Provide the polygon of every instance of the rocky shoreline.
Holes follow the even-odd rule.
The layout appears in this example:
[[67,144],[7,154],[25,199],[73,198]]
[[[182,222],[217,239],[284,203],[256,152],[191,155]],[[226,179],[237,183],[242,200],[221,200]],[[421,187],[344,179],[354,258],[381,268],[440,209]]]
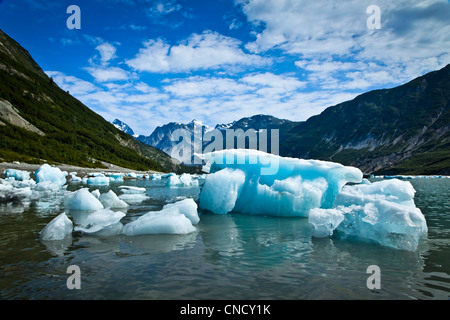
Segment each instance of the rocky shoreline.
[[[165,173],[154,171],[138,171],[110,164],[104,164],[108,167],[107,169],[101,168],[88,168],[71,165],[63,164],[53,165],[58,168],[62,171],[72,172],[76,172],[79,177],[87,176],[93,173],[123,173],[125,174],[133,172],[137,174],[163,174]],[[0,162],[0,177],[2,177],[4,170],[9,169],[13,169],[26,171],[30,172],[33,177],[35,172],[40,168],[42,164],[33,164],[14,162]]]

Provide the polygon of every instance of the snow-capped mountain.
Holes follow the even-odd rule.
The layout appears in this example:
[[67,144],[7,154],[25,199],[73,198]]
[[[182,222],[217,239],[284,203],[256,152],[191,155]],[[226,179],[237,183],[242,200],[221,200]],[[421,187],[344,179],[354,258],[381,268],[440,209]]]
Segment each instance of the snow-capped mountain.
[[[205,132],[213,130],[215,129],[196,120],[193,120],[187,124],[176,122],[172,122],[156,128],[150,136],[145,136],[141,135],[137,137],[138,140],[149,145],[157,148],[172,156],[182,162],[186,164],[198,163],[198,161],[194,161],[193,154],[202,151],[202,138]],[[180,144],[181,141],[184,145],[184,146],[191,145],[191,155],[183,154],[177,154],[173,152],[176,145]]]
[[118,119],[115,119],[112,123],[114,126],[125,133],[126,133],[136,138],[139,136],[137,135],[136,135],[132,129],[132,128],[122,121]]
[[[221,131],[224,138],[223,143],[223,148],[226,148],[225,131],[228,129],[234,130],[239,129],[246,131],[252,129],[257,131],[263,129],[279,129],[281,130],[290,124],[299,124],[291,121],[276,118],[272,116],[264,115],[256,115],[251,117],[241,119],[228,124],[217,124],[214,128],[206,125],[196,120],[186,124],[177,122],[172,122],[156,128],[150,136],[138,136],[138,140],[163,151],[185,164],[199,164],[199,161],[194,161],[194,153],[202,153],[205,146],[211,142],[211,139],[204,138],[205,133],[213,130],[217,130]],[[180,145],[181,141],[183,148],[187,149],[188,144],[190,144],[191,154],[185,155],[179,154],[175,146]],[[176,139],[180,134],[187,135],[187,140]],[[179,128],[186,131],[177,131]]]

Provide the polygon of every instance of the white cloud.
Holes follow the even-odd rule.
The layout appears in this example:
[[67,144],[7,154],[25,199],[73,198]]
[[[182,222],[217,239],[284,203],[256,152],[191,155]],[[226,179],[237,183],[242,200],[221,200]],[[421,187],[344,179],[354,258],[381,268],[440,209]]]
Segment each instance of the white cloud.
[[68,76],[61,72],[57,71],[46,71],[46,74],[53,79],[58,86],[64,90],[68,91],[74,95],[82,95],[94,92],[99,89],[95,85],[87,81],[78,78],[73,76]]
[[153,18],[158,18],[164,16],[165,16],[171,13],[176,12],[182,9],[182,5],[178,4],[175,0],[163,0],[165,1],[160,1],[154,2],[148,10],[147,12],[150,17]]
[[314,80],[316,84],[324,88],[358,89],[363,90],[371,87],[402,83],[430,71],[442,68],[450,62],[449,46],[450,40],[450,3],[446,0],[379,0],[375,3],[381,8],[381,30],[368,30],[366,22],[370,15],[366,11],[368,6],[374,4],[372,0],[348,0],[344,1],[322,0],[311,1],[307,0],[250,0],[242,1],[236,0],[241,4],[243,12],[255,27],[255,40],[245,45],[250,52],[259,53],[275,49],[285,54],[298,57],[297,66],[306,70],[310,80]]
[[116,47],[109,43],[105,42],[97,46],[96,49],[100,54],[100,61],[103,66],[107,65],[112,59],[116,58]]
[[141,48],[135,58],[126,62],[129,66],[138,71],[145,71],[154,73],[187,72],[198,70],[215,69],[227,67],[240,67],[244,66],[249,67],[268,65],[271,61],[257,55],[247,54],[240,48],[241,44],[239,40],[221,35],[216,32],[206,31],[201,34],[192,34],[187,40],[182,42],[177,45],[172,46],[161,39],[155,40],[149,40],[144,43],[144,48]]
[[124,70],[118,67],[106,67],[92,66],[94,67],[89,67],[85,68],[95,79],[98,82],[121,81],[130,79],[129,78],[129,73]]

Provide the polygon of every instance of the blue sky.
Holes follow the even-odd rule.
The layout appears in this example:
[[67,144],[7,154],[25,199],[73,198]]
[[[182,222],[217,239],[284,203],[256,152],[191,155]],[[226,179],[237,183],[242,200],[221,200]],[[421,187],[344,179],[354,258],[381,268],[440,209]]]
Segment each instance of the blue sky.
[[[450,63],[450,5],[448,0],[347,0],[343,1],[323,0],[87,0],[54,1],[32,0],[0,0],[0,28],[27,49],[47,74],[53,77],[56,83],[109,121],[118,118],[127,123],[139,134],[149,135],[155,127],[172,121],[187,122],[195,119],[212,126],[257,114],[270,114],[280,118],[301,121],[321,112],[326,108],[373,89],[394,87],[430,71],[439,69]],[[70,4],[80,7],[81,29],[67,29],[66,21],[71,15],[66,12]],[[375,4],[380,8],[381,29],[368,29],[367,20],[373,15],[366,8]]]

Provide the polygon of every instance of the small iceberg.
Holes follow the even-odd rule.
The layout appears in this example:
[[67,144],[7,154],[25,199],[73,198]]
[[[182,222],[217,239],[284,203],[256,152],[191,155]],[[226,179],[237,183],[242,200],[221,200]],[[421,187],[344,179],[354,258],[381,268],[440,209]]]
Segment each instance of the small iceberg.
[[57,187],[61,187],[66,184],[66,177],[68,174],[67,172],[63,171],[56,167],[53,167],[47,164],[43,164],[35,173],[36,183],[40,185],[44,188],[52,188],[52,184]]
[[89,234],[94,234],[99,235],[100,231],[102,232],[101,236],[110,235],[108,236],[115,235],[121,233],[123,225],[119,222],[126,214],[122,212],[117,212],[110,209],[101,209],[96,211],[89,213],[84,217],[81,223],[77,223],[80,224],[74,228],[74,231],[77,231]]
[[197,211],[197,206],[193,199],[186,199],[172,204],[165,205],[161,211],[149,212],[135,220],[125,225],[123,229],[123,233],[128,236],[134,236],[148,234],[187,234],[197,231],[193,224],[198,223],[199,219]]
[[372,242],[393,248],[411,251],[415,251],[418,247],[420,239],[426,235],[428,230],[426,220],[420,209],[415,206],[414,201],[415,190],[410,182],[393,179],[366,184],[347,186],[339,193],[332,209],[314,209],[310,211],[309,221],[314,227],[314,237],[326,237],[336,234],[337,237]]
[[90,192],[88,188],[82,188],[75,192],[70,196],[68,198],[65,202],[65,206],[66,210],[71,211],[94,211],[99,210],[104,208],[103,204],[101,203],[99,199]]
[[114,208],[119,209],[128,207],[128,204],[124,201],[120,199],[119,198],[112,190],[111,190],[106,193],[101,194],[99,197],[100,202],[103,204],[104,208]]
[[40,233],[40,238],[45,241],[49,241],[64,240],[67,236],[71,234],[73,230],[73,225],[72,221],[68,218],[64,212],[63,212],[48,223],[44,229]]
[[136,204],[140,203],[148,198],[146,194],[146,189],[144,188],[128,186],[122,186],[118,188],[121,190],[122,194],[118,196],[120,200],[122,200],[128,204]]

